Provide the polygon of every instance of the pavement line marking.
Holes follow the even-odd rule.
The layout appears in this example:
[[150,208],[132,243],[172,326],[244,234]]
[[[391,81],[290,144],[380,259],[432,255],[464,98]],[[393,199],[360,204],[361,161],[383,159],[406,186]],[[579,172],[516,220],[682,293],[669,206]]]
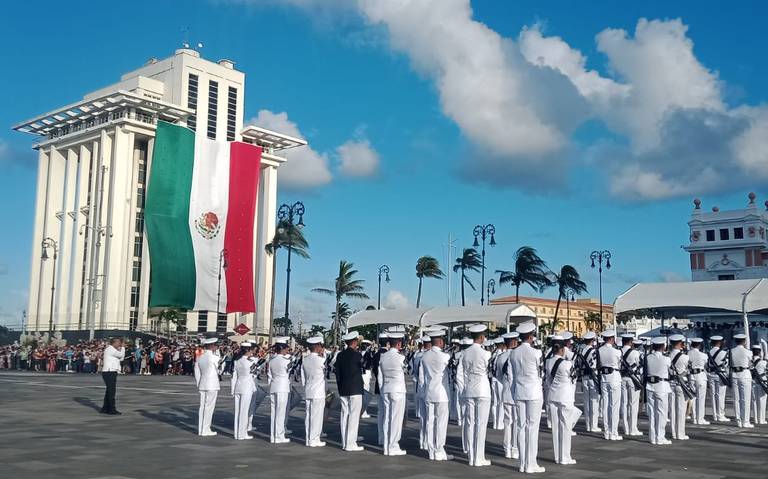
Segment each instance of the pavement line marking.
[[[0,378],[0,382],[20,384],[36,386],[51,387],[63,388],[80,389],[102,389],[105,387],[99,385],[83,386],[52,384],[41,382],[10,380],[4,378]],[[147,388],[125,387],[119,387],[120,390],[129,390],[153,392],[161,394],[183,395],[198,396],[198,394],[178,391],[170,391]]]

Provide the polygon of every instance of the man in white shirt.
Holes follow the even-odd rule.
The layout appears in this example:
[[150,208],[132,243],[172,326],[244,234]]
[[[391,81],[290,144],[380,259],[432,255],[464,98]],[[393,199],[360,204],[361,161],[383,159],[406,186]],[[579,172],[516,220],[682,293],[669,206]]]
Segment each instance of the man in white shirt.
[[728,351],[723,346],[723,337],[719,335],[715,335],[710,337],[711,346],[708,355],[708,380],[713,413],[713,421],[724,422],[730,421],[725,412],[725,403],[728,384]]
[[116,381],[118,373],[121,369],[121,362],[125,356],[125,349],[120,338],[113,338],[110,344],[104,350],[103,357],[102,376],[106,389],[102,407],[99,413],[111,415],[118,415],[122,414],[116,409]]
[[234,398],[235,409],[234,414],[234,438],[237,440],[246,440],[254,438],[248,434],[251,424],[250,417],[250,412],[253,393],[256,391],[256,385],[251,374],[252,356],[251,343],[247,342],[240,343],[240,350],[241,356],[235,361],[231,381],[231,394]]
[[492,354],[491,365],[491,385],[492,395],[490,419],[492,428],[496,430],[504,430],[504,404],[502,400],[502,384],[499,370],[503,369],[503,362],[499,359],[501,355],[506,358],[506,343],[502,337],[498,337],[493,340],[495,349]]
[[270,398],[270,415],[271,419],[270,436],[270,442],[274,444],[288,443],[291,440],[285,437],[289,395],[291,391],[289,375],[289,368],[291,361],[288,351],[289,337],[275,337],[273,347],[274,353],[268,364],[268,379]]
[[218,368],[220,357],[215,352],[217,349],[217,338],[209,338],[202,341],[205,351],[197,360],[195,364],[195,381],[200,394],[200,399],[198,429],[199,436],[217,436],[216,432],[212,431],[211,426],[213,415],[220,386],[219,373]]
[[620,403],[621,399],[621,383],[620,367],[622,354],[615,346],[615,331],[607,330],[602,333],[605,342],[597,349],[598,370],[602,395],[602,409],[604,432],[604,439],[609,440],[623,440],[618,433]]
[[688,440],[689,438],[685,432],[685,424],[688,401],[683,388],[687,384],[688,378],[688,367],[689,359],[687,354],[683,350],[685,338],[682,334],[671,334],[669,340],[671,349],[670,356],[670,384],[672,391],[670,398],[670,419],[672,435],[673,439],[680,440]]
[[398,456],[405,455],[406,451],[402,450],[398,444],[402,434],[403,421],[406,404],[406,389],[404,372],[405,364],[405,358],[400,352],[402,344],[403,333],[389,333],[390,349],[381,355],[378,368],[377,381],[383,398],[384,412],[384,435],[383,454],[389,456]]
[[545,468],[538,465],[537,461],[538,447],[538,435],[543,403],[543,395],[541,373],[541,366],[542,352],[532,347],[535,336],[536,327],[532,322],[520,324],[517,328],[521,344],[510,353],[509,362],[512,374],[512,396],[515,403],[520,463],[519,471],[526,473],[536,473],[545,472]]
[[546,362],[545,366],[548,379],[548,413],[552,421],[552,432],[555,463],[566,465],[576,464],[571,455],[571,434],[574,426],[581,414],[580,410],[575,407],[575,385],[573,381],[571,372],[573,364],[566,356],[565,338],[556,334],[552,339],[552,355]]
[[750,365],[752,354],[745,346],[747,338],[745,334],[734,334],[733,338],[736,344],[730,351],[730,355],[729,362],[731,370],[734,409],[737,426],[743,428],[752,428],[755,426],[751,423],[750,412],[751,401],[752,379],[750,369]]
[[760,344],[754,344],[751,348],[753,353],[752,360],[752,373],[754,378],[752,388],[752,410],[755,424],[762,425],[768,424],[766,420],[766,400],[768,397],[768,391],[766,391],[765,386],[768,382],[768,378],[766,372],[768,362],[763,356],[763,346]]
[[581,380],[583,392],[585,425],[587,432],[600,432],[599,423],[600,391],[597,383],[593,376],[596,378],[599,373],[596,369],[596,349],[594,345],[596,334],[591,331],[587,331],[582,337],[582,341],[578,353],[581,357],[577,361],[577,367],[582,368]]
[[639,372],[641,360],[640,352],[633,346],[635,337],[631,334],[622,334],[621,362],[620,367],[621,373],[621,401],[620,410],[624,434],[630,436],[637,436],[642,435],[638,428],[638,422],[639,402],[642,384],[635,384],[639,377]]
[[448,368],[450,356],[443,351],[445,343],[443,331],[431,331],[427,333],[430,338],[431,347],[422,356],[419,371],[419,382],[422,388],[426,407],[426,418],[425,423],[427,448],[430,459],[438,461],[454,459],[447,454],[444,448],[446,440],[449,411],[450,380]]
[[705,418],[705,407],[707,387],[707,379],[706,370],[708,359],[707,354],[702,352],[703,342],[703,338],[691,338],[691,349],[688,355],[689,359],[690,382],[692,389],[697,393],[693,400],[693,409],[692,413],[693,419],[693,423],[699,425],[706,425],[710,424]]
[[485,459],[485,445],[491,398],[491,389],[488,376],[491,353],[483,349],[485,338],[486,325],[476,324],[468,328],[472,336],[473,344],[464,351],[461,361],[461,365],[464,381],[464,413],[463,417],[469,465],[478,467],[491,465],[491,461]]
[[512,377],[511,368],[508,362],[511,352],[518,347],[519,337],[519,333],[515,332],[502,334],[506,349],[497,359],[496,373],[501,383],[502,394],[501,399],[503,407],[504,423],[503,446],[506,459],[519,459],[519,454],[517,447],[517,437],[514,405],[514,401],[512,397]]
[[426,437],[426,409],[427,405],[424,396],[423,384],[419,382],[421,362],[424,354],[430,350],[432,346],[431,336],[424,335],[420,338],[422,349],[415,353],[411,363],[411,368],[413,379],[415,386],[414,404],[416,416],[419,420],[420,438],[420,448],[423,450],[428,450],[428,445]]
[[672,442],[664,437],[668,420],[668,407],[671,390],[669,382],[669,368],[671,364],[671,359],[663,354],[666,344],[666,339],[663,335],[652,339],[652,353],[648,354],[645,360],[646,364],[644,371],[646,386],[646,411],[649,421],[649,442],[654,445],[668,445]]
[[324,348],[322,335],[307,339],[310,352],[302,361],[301,378],[305,393],[306,413],[305,421],[306,439],[306,447],[321,447],[327,445],[321,439],[326,393],[324,370]]

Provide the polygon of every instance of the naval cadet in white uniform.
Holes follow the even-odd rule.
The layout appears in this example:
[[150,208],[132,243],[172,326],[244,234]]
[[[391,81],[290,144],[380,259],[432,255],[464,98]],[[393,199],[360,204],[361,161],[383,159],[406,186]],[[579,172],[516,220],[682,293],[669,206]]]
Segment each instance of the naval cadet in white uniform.
[[428,444],[426,438],[426,403],[424,396],[423,384],[419,383],[419,373],[422,359],[424,354],[431,349],[432,345],[431,336],[424,335],[420,338],[422,349],[416,353],[412,359],[412,366],[411,370],[415,386],[414,405],[416,417],[419,421],[420,441],[420,448],[423,450],[428,450]]
[[545,472],[545,468],[538,465],[537,459],[538,449],[538,435],[543,403],[542,376],[541,366],[542,352],[532,347],[535,337],[535,325],[531,323],[523,323],[516,328],[520,336],[520,345],[510,353],[509,362],[512,372],[512,395],[515,405],[518,438],[517,442],[520,459],[519,471],[526,473],[536,473]]
[[287,354],[289,337],[275,337],[273,347],[274,353],[268,364],[268,379],[270,398],[270,415],[271,419],[270,436],[270,442],[276,444],[287,443],[291,440],[285,437],[288,406],[290,391],[289,367],[291,362],[289,353]]
[[641,358],[640,352],[634,346],[634,336],[631,334],[622,334],[622,347],[621,352],[622,356],[621,367],[622,384],[621,395],[621,415],[624,434],[630,436],[638,436],[642,435],[638,428],[638,423],[639,401],[641,392],[637,387],[632,377],[639,377],[638,372],[640,368]]
[[[582,368],[581,378],[584,401],[584,412],[586,428],[586,432],[599,432],[600,398],[600,393],[597,382],[591,376],[597,377],[596,364],[596,351],[594,344],[596,334],[591,331],[587,331],[582,337],[582,343],[578,352],[582,359],[580,367]],[[588,374],[591,370],[592,375]]]
[[455,368],[454,393],[456,398],[457,410],[457,423],[461,431],[462,445],[462,449],[464,453],[468,453],[467,444],[466,429],[464,426],[464,414],[466,402],[464,394],[465,386],[465,381],[462,360],[464,354],[469,347],[474,343],[471,338],[465,337],[460,340],[460,350],[456,355],[455,361],[456,365]]
[[509,358],[512,351],[518,346],[519,340],[519,333],[515,332],[512,332],[501,335],[505,342],[506,350],[497,359],[496,373],[501,383],[502,394],[501,399],[503,405],[504,421],[503,447],[506,459],[518,459],[519,455],[517,444],[517,439],[514,403],[512,396],[512,373],[509,364]]
[[687,440],[690,438],[686,435],[685,428],[687,405],[688,401],[683,390],[683,384],[687,385],[689,360],[688,356],[683,350],[685,338],[682,334],[674,334],[669,336],[670,348],[670,371],[671,379],[670,384],[672,391],[670,398],[670,421],[673,440]]
[[670,445],[671,441],[666,439],[665,435],[668,418],[669,397],[671,392],[669,381],[669,370],[671,363],[671,359],[663,354],[666,344],[666,337],[660,336],[652,339],[652,352],[647,356],[645,373],[646,389],[646,411],[649,421],[649,440],[652,445]]
[[198,435],[203,436],[214,436],[218,434],[212,430],[211,425],[220,386],[220,382],[218,374],[218,366],[220,358],[215,352],[218,348],[217,343],[217,338],[208,338],[203,341],[204,353],[196,360],[194,372],[196,384],[200,394],[200,399],[198,429]]
[[752,428],[750,413],[752,384],[752,379],[750,370],[751,352],[745,347],[747,336],[741,333],[732,335],[736,345],[730,351],[730,364],[732,380],[733,399],[736,422],[738,427],[747,428]]
[[406,451],[400,449],[399,442],[402,434],[403,422],[406,404],[405,363],[405,357],[400,352],[402,344],[403,333],[389,333],[390,350],[380,356],[377,378],[380,390],[383,396],[384,410],[384,435],[383,454],[389,456],[398,456],[405,455]]
[[575,385],[572,379],[572,371],[573,363],[566,358],[566,352],[565,341],[562,336],[556,335],[552,337],[552,355],[545,365],[548,380],[548,413],[552,421],[552,432],[555,463],[566,465],[577,464],[571,455],[571,440],[573,428],[581,415],[581,411],[575,407]]
[[706,370],[708,359],[707,354],[702,352],[703,342],[703,338],[691,338],[691,348],[688,355],[689,361],[690,384],[692,389],[696,392],[696,396],[693,398],[692,415],[693,424],[700,425],[707,425],[711,423],[705,419],[705,408],[707,392],[707,379]]
[[711,347],[708,353],[708,376],[710,396],[713,413],[713,421],[724,422],[731,421],[726,415],[725,406],[726,394],[728,386],[721,377],[721,373],[727,380],[728,372],[728,352],[723,346],[723,337],[719,335],[710,336]]
[[309,447],[321,447],[327,444],[321,440],[324,413],[325,411],[326,385],[324,371],[325,356],[322,336],[316,336],[307,339],[308,346],[310,352],[302,359],[301,378],[305,393],[306,414],[305,419],[305,445]]
[[766,372],[768,362],[763,356],[764,353],[762,344],[754,344],[751,349],[753,354],[752,361],[752,372],[754,376],[752,387],[752,403],[751,407],[754,419],[754,424],[763,425],[768,424],[766,421],[766,400],[768,397],[768,391],[764,388],[768,383],[768,379]]
[[437,461],[452,460],[453,456],[448,455],[445,450],[449,410],[450,379],[449,368],[450,355],[444,352],[445,340],[443,331],[430,331],[426,334],[430,337],[431,346],[422,356],[419,369],[419,382],[422,388],[424,400],[426,404],[425,416],[426,442],[429,459]]
[[622,382],[620,372],[622,353],[615,346],[615,331],[608,330],[601,333],[605,341],[597,350],[602,397],[602,411],[604,431],[604,439],[609,440],[623,440],[618,432]]
[[478,467],[491,465],[490,461],[485,458],[485,443],[490,410],[491,392],[490,383],[488,379],[488,372],[491,353],[483,349],[482,345],[485,341],[486,325],[471,325],[468,329],[472,337],[473,344],[464,351],[461,361],[464,391],[463,396],[464,403],[463,426],[469,465]]
[[234,412],[234,438],[237,440],[245,440],[254,438],[247,433],[250,429],[250,414],[253,395],[256,389],[256,384],[251,373],[252,359],[251,343],[247,342],[240,343],[240,350],[241,356],[235,361],[231,381],[231,394],[234,398],[235,411]]
[[503,360],[498,359],[503,356],[504,360],[508,359],[506,353],[506,343],[502,337],[498,337],[493,340],[495,348],[492,354],[491,363],[491,383],[492,397],[490,419],[492,428],[496,430],[504,430],[504,404],[502,400],[503,390],[502,378],[499,371],[503,369]]

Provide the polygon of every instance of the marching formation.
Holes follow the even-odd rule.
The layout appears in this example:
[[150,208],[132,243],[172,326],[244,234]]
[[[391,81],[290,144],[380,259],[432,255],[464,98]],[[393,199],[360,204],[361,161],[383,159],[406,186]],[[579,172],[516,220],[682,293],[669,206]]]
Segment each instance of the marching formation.
[[[406,455],[400,444],[408,403],[406,375],[414,382],[413,411],[420,424],[419,444],[432,461],[453,460],[445,450],[448,422],[453,419],[460,426],[462,447],[470,466],[490,466],[485,450],[487,428],[503,430],[503,448],[506,458],[519,460],[519,472],[536,473],[546,470],[537,463],[540,423],[543,413],[552,435],[555,462],[562,465],[576,464],[570,449],[575,425],[583,414],[587,432],[601,433],[607,441],[623,440],[622,435],[643,436],[638,426],[639,403],[644,402],[649,424],[647,435],[651,445],[669,445],[668,428],[673,440],[687,440],[686,421],[705,426],[705,406],[709,397],[713,421],[726,422],[725,399],[729,387],[732,391],[736,427],[746,428],[765,423],[768,392],[766,342],[748,348],[745,334],[733,335],[735,344],[726,349],[721,336],[711,336],[708,352],[702,339],[676,334],[645,340],[607,330],[598,335],[590,331],[578,339],[568,331],[549,337],[545,347],[537,338],[534,323],[521,323],[515,330],[489,340],[486,325],[476,324],[464,329],[462,338],[449,340],[446,328],[427,331],[418,341],[418,350],[404,348],[405,337],[402,332],[381,333],[376,345],[352,331],[342,337],[345,347],[336,354],[326,352],[322,336],[306,339],[307,351],[289,353],[289,337],[275,337],[271,357],[258,359],[252,355],[250,343],[241,343],[231,382],[231,393],[235,399],[234,436],[237,440],[251,439],[254,410],[268,397],[270,406],[270,443],[287,443],[286,419],[294,406],[305,401],[305,444],[309,447],[325,447],[322,431],[326,410],[337,396],[340,404],[341,447],[345,451],[362,451],[358,429],[360,417],[368,417],[367,407],[373,395],[377,401],[378,442],[386,456]],[[195,364],[195,379],[200,392],[199,435],[216,435],[210,425],[220,385],[221,360],[216,353],[216,338],[203,340],[206,351]],[[335,373],[338,394],[327,392],[326,381],[331,370]],[[583,413],[574,403],[578,384],[583,394]],[[265,390],[257,380],[265,370],[269,382]],[[303,398],[291,381],[303,385]]]

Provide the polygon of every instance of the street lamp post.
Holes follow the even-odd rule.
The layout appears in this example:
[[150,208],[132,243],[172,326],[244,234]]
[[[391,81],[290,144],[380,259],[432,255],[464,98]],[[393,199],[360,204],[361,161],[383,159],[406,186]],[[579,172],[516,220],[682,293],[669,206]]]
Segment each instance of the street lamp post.
[[495,289],[496,283],[495,279],[492,278],[488,280],[486,288],[486,295],[488,302],[489,306],[490,304],[490,298],[491,294],[495,294]]
[[600,251],[596,250],[590,254],[591,263],[591,267],[594,268],[596,259],[598,263],[599,281],[599,310],[600,316],[599,321],[601,330],[603,330],[603,310],[602,287],[602,282],[603,262],[605,261],[607,270],[611,268],[611,254],[609,250],[604,250]]
[[[278,211],[278,216],[279,224],[285,225],[277,230],[281,235],[283,232],[282,228],[286,228],[288,243],[287,271],[286,286],[285,314],[284,319],[289,320],[290,277],[291,271],[292,237],[292,229],[294,226],[300,229],[304,228],[303,216],[305,209],[303,202],[297,201],[292,205],[282,204]],[[298,223],[294,224],[294,218],[298,215]]]
[[47,252],[49,247],[53,249],[53,266],[51,288],[50,313],[48,333],[49,333],[49,339],[54,330],[54,325],[53,321],[54,309],[55,285],[56,281],[56,264],[58,253],[58,243],[50,237],[45,237],[42,242],[42,252],[41,259],[45,262],[49,257]]
[[[100,221],[98,226],[90,226],[86,224],[81,225],[79,233],[82,236],[88,229],[91,233],[91,238],[95,240],[94,248],[91,248],[91,259],[90,272],[87,284],[89,289],[88,302],[86,308],[86,325],[89,330],[89,339],[93,340],[95,333],[95,312],[93,306],[95,302],[94,294],[99,276],[104,276],[98,274],[99,251],[101,246],[101,238],[107,235],[111,238],[113,234],[111,226],[100,226]],[[102,182],[102,190],[101,194],[103,197],[103,179]],[[104,171],[101,172],[103,177]]]
[[[479,245],[478,237],[482,238],[482,253],[481,285],[485,283],[484,277],[485,265],[485,258],[486,250],[485,252],[486,237],[489,236],[490,240],[489,245],[492,247],[496,245],[495,236],[495,226],[492,224],[488,224],[484,226],[478,225],[473,229],[474,240],[473,247],[477,248]],[[482,286],[481,287],[481,305],[484,305],[484,292]]]
[[570,302],[575,300],[575,291],[570,288],[565,288],[565,294],[567,313],[567,327],[570,331]]
[[227,251],[224,247],[220,252],[218,271],[218,280],[217,301],[217,305],[216,310],[217,316],[216,320],[219,320],[218,316],[220,313],[221,282],[222,274],[222,270],[226,270],[228,266],[227,261]]
[[384,275],[386,283],[391,281],[389,275],[390,269],[388,265],[385,264],[379,267],[378,274],[378,294],[377,309],[381,310],[381,291],[382,275]]

